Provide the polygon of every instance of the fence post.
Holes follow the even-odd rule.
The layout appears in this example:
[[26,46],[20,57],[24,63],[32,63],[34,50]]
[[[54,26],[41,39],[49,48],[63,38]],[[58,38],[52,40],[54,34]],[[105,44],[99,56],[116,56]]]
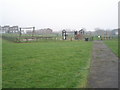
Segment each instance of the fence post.
[[35,27],[33,27],[32,36],[32,38],[35,32]]
[[21,27],[20,29],[19,40],[20,43],[21,34],[22,35],[21,31]]

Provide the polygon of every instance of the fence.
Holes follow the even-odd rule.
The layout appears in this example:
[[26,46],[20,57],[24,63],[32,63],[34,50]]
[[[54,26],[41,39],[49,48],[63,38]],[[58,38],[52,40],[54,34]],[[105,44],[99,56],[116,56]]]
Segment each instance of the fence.
[[2,34],[2,38],[13,42],[29,42],[36,41],[49,40],[58,40],[59,36],[55,34],[51,34],[47,35],[46,34],[42,35],[31,35],[25,34],[21,35],[17,34]]

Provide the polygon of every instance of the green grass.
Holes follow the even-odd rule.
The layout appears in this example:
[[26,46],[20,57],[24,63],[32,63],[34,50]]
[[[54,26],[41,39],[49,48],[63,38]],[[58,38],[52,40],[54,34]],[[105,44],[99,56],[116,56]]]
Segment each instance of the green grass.
[[3,44],[2,42],[3,47],[2,51],[3,55],[2,56],[3,70],[2,75],[3,73],[2,82],[3,88],[73,88],[77,87],[82,88],[86,86],[87,80],[88,77],[90,64],[92,47],[93,42],[75,41],[45,41],[29,43],[14,43],[3,40]]
[[116,55],[120,57],[120,55],[118,53],[118,39],[115,39],[111,40],[107,40],[104,42],[108,45],[109,49],[110,47],[111,49]]

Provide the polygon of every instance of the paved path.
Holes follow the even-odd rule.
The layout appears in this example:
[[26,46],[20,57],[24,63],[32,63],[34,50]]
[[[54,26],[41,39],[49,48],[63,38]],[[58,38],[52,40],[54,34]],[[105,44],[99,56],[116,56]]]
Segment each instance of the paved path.
[[113,53],[112,52],[102,41],[94,41],[93,55],[93,59],[91,63],[90,74],[89,81],[88,83],[90,88],[118,88],[118,60],[117,56]]

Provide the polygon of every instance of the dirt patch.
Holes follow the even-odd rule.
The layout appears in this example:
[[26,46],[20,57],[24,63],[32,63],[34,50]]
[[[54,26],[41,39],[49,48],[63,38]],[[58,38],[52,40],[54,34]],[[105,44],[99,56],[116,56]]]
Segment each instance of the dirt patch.
[[104,41],[94,41],[93,56],[92,62],[91,63],[90,74],[88,83],[89,88],[118,88],[118,57],[102,42]]

